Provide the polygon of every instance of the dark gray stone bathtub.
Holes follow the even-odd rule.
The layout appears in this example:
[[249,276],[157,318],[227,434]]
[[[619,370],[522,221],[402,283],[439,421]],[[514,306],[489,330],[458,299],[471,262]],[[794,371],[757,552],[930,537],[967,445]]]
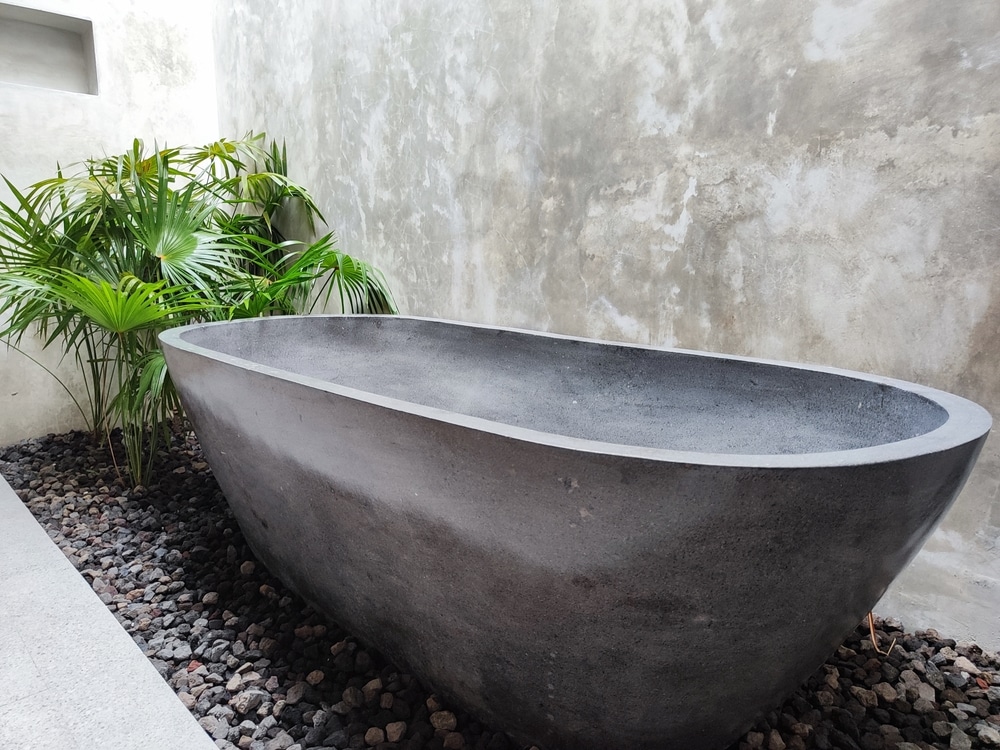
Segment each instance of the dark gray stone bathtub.
[[265,319],[173,329],[161,336],[169,368],[215,473],[257,555],[305,598],[488,723],[551,748],[717,748],[732,740],[813,671],[860,621],[938,522],[962,486],[990,427],[990,415],[970,401],[926,387],[849,372],[406,317],[318,316]]

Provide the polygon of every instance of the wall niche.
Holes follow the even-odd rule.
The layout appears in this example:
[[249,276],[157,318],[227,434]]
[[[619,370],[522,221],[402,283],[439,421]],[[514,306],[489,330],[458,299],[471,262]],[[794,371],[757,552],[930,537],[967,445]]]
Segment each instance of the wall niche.
[[94,48],[93,23],[88,20],[0,2],[0,82],[94,95],[99,92]]

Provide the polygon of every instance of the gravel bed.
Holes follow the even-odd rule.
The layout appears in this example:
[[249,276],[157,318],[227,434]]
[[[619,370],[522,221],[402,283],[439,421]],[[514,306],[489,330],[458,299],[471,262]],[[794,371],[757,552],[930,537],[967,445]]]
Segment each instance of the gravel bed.
[[[410,750],[524,750],[522,745],[427,691],[414,677],[394,667],[363,642],[364,634],[349,634],[317,614],[260,564],[246,545],[192,434],[175,437],[155,485],[130,491],[119,480],[106,450],[95,448],[81,432],[24,441],[0,450],[0,472],[210,735],[223,750],[389,749]],[[931,630],[906,634],[898,620],[876,620],[881,647],[896,643],[887,657],[875,652],[862,626],[783,706],[768,715],[728,750],[826,749],[889,750],[1000,748],[1000,658],[971,643],[957,643]]]

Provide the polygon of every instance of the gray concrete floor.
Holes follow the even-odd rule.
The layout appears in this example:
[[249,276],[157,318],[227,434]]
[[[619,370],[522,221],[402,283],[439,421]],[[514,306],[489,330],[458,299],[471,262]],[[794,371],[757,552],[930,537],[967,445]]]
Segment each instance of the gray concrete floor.
[[31,750],[212,750],[215,746],[111,614],[19,500],[8,484],[0,477],[0,723],[0,748]]

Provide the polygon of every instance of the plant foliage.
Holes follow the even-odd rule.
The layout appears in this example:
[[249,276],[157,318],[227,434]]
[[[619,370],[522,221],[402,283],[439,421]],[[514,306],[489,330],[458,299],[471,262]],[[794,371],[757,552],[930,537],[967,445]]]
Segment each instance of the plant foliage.
[[21,191],[4,177],[14,201],[0,204],[0,299],[6,318],[0,321],[0,339],[17,348],[25,335],[40,334],[46,347],[57,344],[81,366],[86,386],[87,404],[78,404],[89,427],[101,440],[120,425],[133,484],[146,481],[171,419],[180,407],[156,339],[168,327],[193,322],[309,312],[335,298],[345,312],[396,313],[393,299],[382,274],[368,264],[338,250],[330,233],[310,243],[288,238],[280,230],[282,212],[294,211],[301,216],[311,237],[323,217],[308,191],[288,179],[286,150],[259,133],[240,140],[220,140],[202,147],[147,149],[137,139],[125,154],[90,160]]

